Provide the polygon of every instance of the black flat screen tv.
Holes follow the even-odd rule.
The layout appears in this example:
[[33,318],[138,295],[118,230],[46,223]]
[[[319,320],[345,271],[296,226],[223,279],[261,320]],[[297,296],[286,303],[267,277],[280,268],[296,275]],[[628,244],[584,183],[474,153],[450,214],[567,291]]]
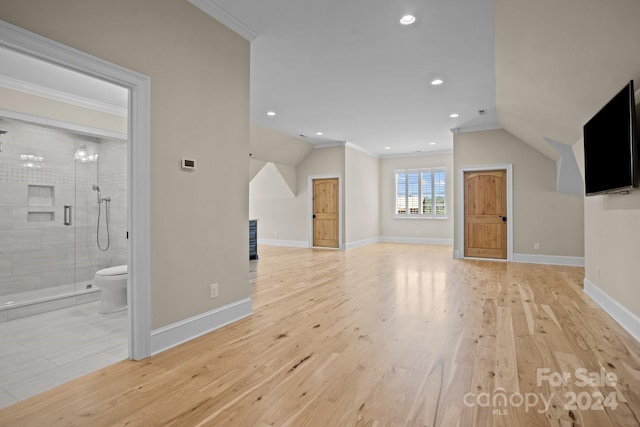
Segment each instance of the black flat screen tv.
[[584,138],[585,172],[585,192],[587,196],[601,194],[627,192],[638,186],[639,167],[638,154],[640,147],[637,134],[638,120],[636,112],[633,81],[631,81],[616,95],[592,118],[583,126]]

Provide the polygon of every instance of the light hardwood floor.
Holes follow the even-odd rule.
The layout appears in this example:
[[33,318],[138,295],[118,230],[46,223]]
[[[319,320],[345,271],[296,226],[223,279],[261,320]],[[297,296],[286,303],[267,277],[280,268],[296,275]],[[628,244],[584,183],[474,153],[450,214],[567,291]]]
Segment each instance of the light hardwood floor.
[[[0,411],[0,426],[76,425],[281,426],[638,426],[640,417],[640,345],[582,292],[583,268],[492,262],[452,260],[450,247],[382,243],[348,251],[327,251],[261,246],[254,287],[254,315],[139,363],[126,360]],[[583,385],[583,374],[593,373],[592,383]],[[554,381],[564,374],[571,375],[563,383]],[[574,402],[577,409],[564,408]]]

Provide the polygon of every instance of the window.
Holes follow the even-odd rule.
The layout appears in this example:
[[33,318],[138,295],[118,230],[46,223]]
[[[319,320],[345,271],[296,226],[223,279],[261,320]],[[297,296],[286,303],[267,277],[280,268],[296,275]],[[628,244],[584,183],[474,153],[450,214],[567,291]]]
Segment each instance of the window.
[[395,214],[397,218],[421,217],[426,218],[442,218],[447,216],[446,201],[446,170],[441,168],[434,169],[417,169],[399,170],[395,171],[396,192],[395,203]]

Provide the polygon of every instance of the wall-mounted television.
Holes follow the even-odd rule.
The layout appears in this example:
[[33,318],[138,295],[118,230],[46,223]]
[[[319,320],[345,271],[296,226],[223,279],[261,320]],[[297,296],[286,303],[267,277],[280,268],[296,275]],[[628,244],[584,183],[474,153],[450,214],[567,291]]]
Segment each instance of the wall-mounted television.
[[628,192],[638,186],[638,178],[640,174],[638,156],[640,148],[637,131],[638,121],[635,102],[633,81],[631,81],[617,94],[596,114],[583,127],[584,137],[585,171],[585,192],[587,196],[599,194]]

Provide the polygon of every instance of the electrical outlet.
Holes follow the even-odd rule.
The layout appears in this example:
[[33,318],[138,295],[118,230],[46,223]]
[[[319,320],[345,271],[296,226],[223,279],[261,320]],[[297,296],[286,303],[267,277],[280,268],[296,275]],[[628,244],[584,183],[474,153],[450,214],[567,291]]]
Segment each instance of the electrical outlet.
[[534,250],[539,250],[540,248],[540,243],[534,243]]
[[275,238],[276,237],[278,237],[278,233],[276,230],[274,233]]
[[210,299],[214,299],[218,297],[218,284],[216,283],[214,284],[210,284]]

